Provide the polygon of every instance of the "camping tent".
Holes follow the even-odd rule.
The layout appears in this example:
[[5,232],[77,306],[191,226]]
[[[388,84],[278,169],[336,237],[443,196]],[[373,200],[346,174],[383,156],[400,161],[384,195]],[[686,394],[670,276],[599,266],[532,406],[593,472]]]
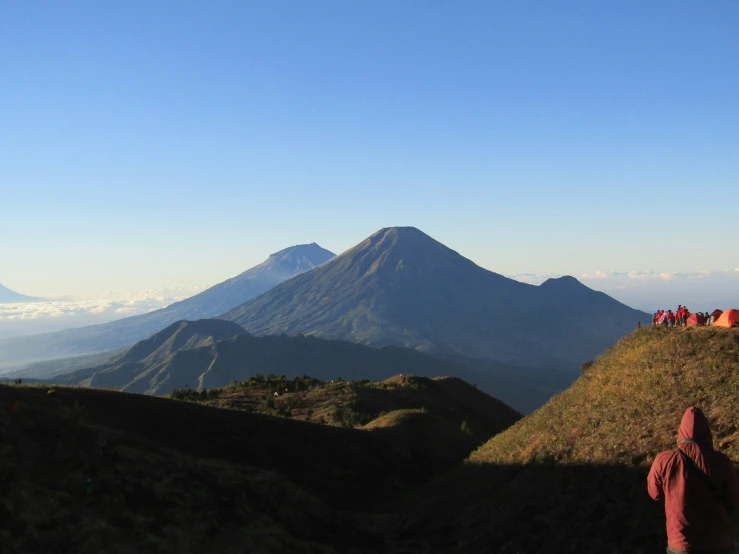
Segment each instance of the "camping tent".
[[714,319],[714,321],[718,319],[722,314],[723,313],[722,310],[718,309],[716,309],[710,314]]
[[699,325],[703,325],[706,323],[706,319],[701,315],[697,313],[692,313],[687,319],[687,326]]
[[735,309],[729,309],[722,313],[722,314],[713,324],[714,327],[726,327],[739,326],[739,310]]

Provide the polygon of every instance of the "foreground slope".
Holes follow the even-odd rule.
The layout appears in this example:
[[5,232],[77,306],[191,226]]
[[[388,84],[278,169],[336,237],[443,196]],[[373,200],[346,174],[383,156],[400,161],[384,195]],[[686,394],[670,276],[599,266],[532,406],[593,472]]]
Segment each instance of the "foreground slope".
[[388,442],[367,432],[218,409],[173,400],[85,388],[0,386],[0,405],[7,406],[15,398],[21,407],[16,421],[10,427],[4,416],[0,424],[0,476],[4,485],[0,506],[0,539],[3,553],[39,552],[110,553],[160,552],[173,553],[388,552],[393,550],[377,532],[363,527],[350,510],[364,510],[392,498],[416,482],[420,467]]
[[649,317],[581,284],[571,277],[550,280],[537,288],[483,269],[415,228],[398,227],[383,229],[316,270],[285,282],[263,295],[224,314],[222,318],[238,323],[253,334],[303,333],[379,346],[391,344],[414,348],[440,356],[461,356],[541,368],[576,368],[637,326],[637,321],[648,322]]
[[739,386],[739,330],[694,328],[669,330],[648,328],[630,335],[602,355],[571,388],[552,399],[542,408],[483,445],[462,465],[411,499],[399,517],[399,536],[423,537],[429,544],[429,551],[525,553],[545,552],[656,552],[664,549],[665,535],[663,508],[647,498],[646,475],[655,455],[662,450],[675,448],[677,431],[683,412],[691,405],[699,406],[711,421],[715,448],[739,462],[739,404],[735,401]]
[[159,310],[114,321],[109,323],[45,334],[0,341],[0,359],[5,366],[111,350],[131,345],[161,330],[177,320],[210,318],[239,305],[261,294],[288,279],[319,266],[334,257],[334,254],[314,243],[294,246],[273,254],[264,262],[235,277],[218,284],[192,297]]

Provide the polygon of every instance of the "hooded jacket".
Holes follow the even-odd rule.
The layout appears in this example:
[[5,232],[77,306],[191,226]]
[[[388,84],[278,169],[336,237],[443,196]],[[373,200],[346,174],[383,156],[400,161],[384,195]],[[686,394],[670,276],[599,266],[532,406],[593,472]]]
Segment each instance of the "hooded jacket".
[[[727,456],[714,450],[709,423],[700,409],[693,407],[686,409],[678,433],[678,446],[697,466],[691,468],[678,451],[666,451],[657,455],[648,476],[648,492],[654,501],[664,501],[666,516],[668,544],[671,548],[682,551],[699,550],[719,550],[733,548],[734,536],[730,507],[739,507],[739,481],[733,464]],[[712,491],[710,485],[696,467],[707,475],[716,490]]]

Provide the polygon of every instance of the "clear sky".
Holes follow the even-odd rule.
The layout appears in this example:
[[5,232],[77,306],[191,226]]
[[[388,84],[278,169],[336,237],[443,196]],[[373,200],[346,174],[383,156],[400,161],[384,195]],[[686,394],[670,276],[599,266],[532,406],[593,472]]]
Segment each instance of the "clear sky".
[[0,283],[28,295],[85,295],[220,282],[287,246],[312,241],[340,253],[383,226],[414,225],[487,268],[505,274],[591,274],[610,271],[695,272],[739,268],[736,239],[739,192],[739,6],[737,0],[576,1],[371,0],[68,2],[3,2],[0,11]]

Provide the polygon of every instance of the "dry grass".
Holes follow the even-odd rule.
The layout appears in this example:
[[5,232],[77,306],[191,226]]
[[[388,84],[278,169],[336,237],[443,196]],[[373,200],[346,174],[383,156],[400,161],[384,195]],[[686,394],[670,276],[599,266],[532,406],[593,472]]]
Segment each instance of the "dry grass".
[[525,463],[543,458],[551,458],[564,463],[611,463],[649,467],[657,452],[674,446],[677,427],[686,408],[692,405],[699,406],[710,420],[717,448],[739,462],[739,444],[736,440],[739,423],[739,405],[736,401],[739,390],[739,330],[690,327],[673,329],[647,328],[628,336],[602,355],[591,368],[566,391],[552,399],[547,405],[483,446],[469,459],[476,463]]
[[647,497],[645,483],[647,470],[658,451],[675,447],[677,429],[685,409],[693,404],[702,408],[711,422],[716,448],[739,462],[739,402],[739,330],[695,328],[669,330],[646,328],[629,335],[605,353],[568,389],[537,411],[487,442],[473,453],[468,461],[409,497],[398,513],[398,537],[425,537],[429,552],[493,552],[519,554],[543,552],[655,552],[664,549],[665,534],[663,509]]

